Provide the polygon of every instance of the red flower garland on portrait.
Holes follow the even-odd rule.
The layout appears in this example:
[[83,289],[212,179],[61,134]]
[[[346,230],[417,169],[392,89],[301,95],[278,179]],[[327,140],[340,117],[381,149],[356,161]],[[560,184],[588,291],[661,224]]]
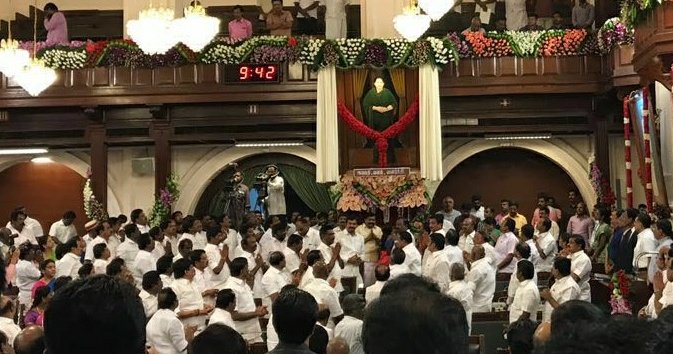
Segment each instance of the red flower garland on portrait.
[[392,139],[400,134],[408,128],[410,124],[414,122],[418,116],[419,112],[419,100],[417,97],[402,117],[396,122],[382,132],[377,131],[369,127],[356,117],[353,114],[342,102],[338,102],[338,113],[342,120],[355,132],[367,138],[375,141],[379,155],[379,167],[386,167],[388,163],[387,159],[388,139]]

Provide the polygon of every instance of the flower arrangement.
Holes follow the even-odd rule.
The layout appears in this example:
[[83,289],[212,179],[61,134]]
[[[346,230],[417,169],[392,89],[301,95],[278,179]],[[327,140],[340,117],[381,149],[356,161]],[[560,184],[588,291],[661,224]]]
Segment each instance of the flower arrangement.
[[628,25],[619,18],[615,17],[607,20],[599,30],[597,35],[598,45],[602,53],[607,53],[610,51],[616,46],[633,44],[634,40],[634,29]]
[[176,175],[172,175],[167,179],[165,188],[160,189],[159,195],[155,195],[155,202],[149,214],[149,222],[151,226],[159,226],[164,221],[170,219],[171,210],[174,203],[176,202],[180,195],[179,184]]
[[86,181],[83,188],[83,205],[87,218],[94,220],[107,220],[108,216],[107,212],[103,206],[102,203],[97,200],[91,188],[91,180],[89,176]]
[[56,47],[50,50],[44,50],[37,55],[38,58],[44,60],[46,66],[55,68],[66,69],[79,69],[84,68],[87,62],[87,54],[85,48]]
[[401,208],[415,208],[427,205],[429,200],[423,179],[416,174],[411,174],[407,176],[379,176],[357,177],[350,174],[342,175],[340,182],[331,188],[336,209],[342,211],[363,211],[396,207]]
[[612,310],[611,314],[632,314],[631,306],[627,299],[630,289],[630,281],[623,269],[613,274],[610,285],[612,292],[610,303]]
[[660,0],[623,0],[621,3],[620,12],[620,16],[623,22],[631,27],[634,27],[646,20],[648,16],[661,2]]
[[597,196],[597,203],[607,206],[613,205],[616,201],[616,197],[613,191],[607,178],[605,178],[600,170],[596,161],[592,161],[590,165],[590,170],[589,177],[593,188]]

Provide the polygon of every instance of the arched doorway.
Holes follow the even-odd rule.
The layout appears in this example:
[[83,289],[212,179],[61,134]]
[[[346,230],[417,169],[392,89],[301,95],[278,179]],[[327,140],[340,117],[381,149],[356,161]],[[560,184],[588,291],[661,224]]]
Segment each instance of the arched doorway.
[[[265,166],[272,164],[277,165],[285,182],[285,194],[288,213],[295,211],[308,214],[320,211],[327,211],[331,206],[328,190],[324,185],[315,182],[315,164],[294,155],[279,153],[268,153],[248,156],[237,161],[238,167],[244,174],[244,183],[252,189],[257,174],[264,171]],[[210,214],[218,217],[223,214],[226,201],[225,193],[223,191],[226,182],[231,179],[234,172],[234,168],[224,168],[207,186],[198,201],[195,210],[196,215]]]
[[571,177],[558,165],[543,155],[527,150],[516,148],[496,148],[479,152],[464,160],[449,172],[439,186],[433,199],[433,208],[439,209],[444,196],[450,195],[455,199],[456,207],[465,202],[469,202],[473,194],[479,194],[482,198],[482,204],[499,209],[500,199],[511,199],[519,202],[519,212],[529,219],[536,207],[537,193],[544,192],[555,197],[561,204],[565,203],[568,190],[576,187]]
[[43,230],[47,233],[52,223],[60,219],[65,211],[71,210],[75,212],[77,216],[75,224],[80,234],[84,231],[84,225],[87,220],[83,207],[83,200],[82,191],[85,180],[79,173],[60,163],[39,164],[30,162],[19,162],[0,171],[0,193],[3,201],[0,205],[0,219],[3,225],[8,220],[13,209],[20,205],[25,206],[31,216],[41,222]]

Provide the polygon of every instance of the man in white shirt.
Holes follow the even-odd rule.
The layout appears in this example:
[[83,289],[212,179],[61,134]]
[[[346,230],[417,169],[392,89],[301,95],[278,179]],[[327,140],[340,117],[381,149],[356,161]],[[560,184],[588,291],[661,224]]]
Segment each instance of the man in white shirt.
[[178,243],[185,239],[192,241],[192,246],[193,250],[205,248],[205,244],[200,244],[196,236],[198,234],[203,230],[201,220],[197,219],[191,215],[184,218],[181,226],[182,230],[182,235],[178,239]]
[[150,318],[158,311],[158,302],[157,298],[159,291],[164,287],[158,272],[154,270],[144,273],[142,280],[142,289],[139,294],[139,296],[142,301],[146,318]]
[[231,289],[236,296],[236,304],[235,309],[232,313],[232,319],[234,320],[235,328],[243,337],[249,343],[257,343],[262,342],[260,322],[258,318],[264,316],[268,313],[266,307],[262,306],[257,307],[255,304],[252,290],[246,282],[249,274],[247,260],[240,256],[232,261],[230,267],[231,275],[224,285],[224,289]]
[[550,234],[549,229],[552,221],[548,218],[542,218],[537,224],[536,228],[537,234],[533,239],[534,241],[533,245],[539,255],[538,261],[535,265],[538,272],[550,272],[554,263],[554,260],[557,254],[557,246],[555,238]]
[[461,230],[459,242],[458,246],[465,252],[470,253],[472,248],[474,245],[474,238],[475,234],[474,223],[473,219],[468,217],[463,220],[461,226]]
[[32,288],[36,281],[40,279],[41,275],[39,267],[35,262],[35,249],[29,245],[21,245],[19,248],[19,259],[16,265],[16,282],[15,284],[19,289],[18,299],[20,304],[25,306],[26,309],[29,309],[32,303],[31,294]]
[[77,231],[73,223],[76,218],[76,214],[72,211],[66,211],[63,216],[62,219],[52,224],[49,231],[49,236],[54,237],[58,240],[61,244],[66,242],[71,238],[77,235]]
[[339,234],[336,241],[341,245],[340,257],[345,263],[341,278],[356,278],[356,284],[362,284],[362,276],[360,273],[360,266],[363,262],[365,253],[364,246],[364,240],[363,236],[357,234],[355,230],[357,227],[357,220],[353,217],[349,217],[347,223],[345,232]]
[[133,265],[136,257],[139,250],[136,240],[141,234],[135,224],[129,224],[124,227],[125,238],[123,242],[117,247],[117,257],[123,259],[128,269],[133,269]]
[[10,217],[10,221],[7,225],[7,228],[11,231],[12,235],[16,235],[14,239],[14,244],[18,246],[24,243],[28,242],[34,245],[38,244],[36,237],[31,228],[26,224],[27,218],[26,214],[18,210],[12,212]]
[[[448,222],[451,226],[452,229],[456,219],[462,214],[457,210],[453,208],[455,203],[453,198],[447,195],[443,200],[443,209],[437,213],[443,215],[443,222]],[[445,231],[448,231],[448,228],[445,228]]]
[[85,242],[79,237],[74,237],[64,244],[64,248],[70,250],[61,259],[56,262],[56,278],[63,276],[69,276],[75,279],[78,277],[78,271],[81,266],[80,258]]
[[268,266],[264,264],[262,257],[257,251],[257,244],[253,227],[247,227],[247,231],[244,232],[240,244],[240,256],[246,259],[249,266],[254,265],[252,269],[248,270],[253,280],[253,284],[252,289],[254,298],[259,299],[264,298],[264,291],[262,287],[262,278],[264,273]]
[[[86,260],[93,261],[94,259],[93,248],[98,244],[104,244],[108,247],[108,241],[112,234],[112,229],[107,221],[102,221],[104,222],[99,223],[95,230],[96,237],[92,241],[86,245],[85,257],[83,258]],[[112,254],[111,255],[112,258],[116,258]]]
[[148,224],[148,220],[147,217],[142,209],[136,209],[131,212],[130,217],[130,221],[131,223],[136,225],[141,234],[145,233],[149,233],[150,228]]
[[571,253],[569,257],[571,261],[571,276],[577,283],[580,289],[580,295],[579,300],[591,302],[591,291],[589,283],[590,275],[592,268],[591,260],[584,250],[585,248],[585,242],[583,237],[579,235],[570,236],[568,247]]
[[5,311],[2,313],[0,313],[0,331],[4,333],[7,338],[9,346],[13,346],[15,337],[21,332],[21,328],[13,322],[17,311],[17,307],[13,301],[13,300],[8,297],[4,295],[0,297],[0,307]]
[[[30,217],[26,207],[20,206],[15,209],[16,212],[25,216],[24,223],[27,228],[28,228],[30,233],[36,238],[44,236],[43,229],[40,222],[35,219]],[[11,221],[5,226],[9,228],[11,224]],[[14,243],[18,245],[20,243]]]
[[154,242],[148,234],[141,234],[138,238],[138,243],[139,250],[130,269],[131,270],[136,281],[136,286],[141,289],[142,287],[143,278],[144,274],[150,271],[156,271],[156,261],[151,253],[154,247]]
[[547,232],[549,232],[556,242],[560,234],[560,229],[558,223],[550,218],[550,211],[546,208],[544,209],[540,209],[539,214],[539,221],[534,226],[536,230],[536,235],[539,235],[539,231],[538,227],[540,223],[544,220],[549,220],[549,228],[547,228]]
[[391,257],[390,274],[389,281],[401,275],[411,273],[411,271],[407,265],[405,264],[406,260],[406,255],[404,251],[400,248],[396,248],[392,250]]
[[304,252],[307,250],[309,251],[318,249],[321,242],[320,231],[315,229],[310,226],[310,219],[307,217],[299,217],[296,222],[296,233],[302,237],[303,242],[301,251]]
[[175,279],[170,286],[177,296],[179,304],[178,316],[185,325],[190,326],[197,326],[197,328],[205,328],[206,316],[212,312],[213,306],[204,303],[204,294],[202,294],[193,282],[196,273],[193,265],[191,261],[187,259],[180,259],[173,264],[174,277]]
[[189,343],[193,338],[197,328],[196,326],[190,326],[184,327],[183,323],[178,319],[175,311],[178,307],[178,298],[175,292],[170,288],[160,290],[158,297],[158,310],[146,325],[146,332],[147,342],[157,353],[168,354],[178,354],[187,353]]
[[403,233],[399,235],[397,240],[395,241],[396,247],[404,251],[405,257],[403,265],[409,268],[410,272],[420,277],[422,273],[422,266],[421,257],[420,253],[416,247],[412,242],[411,236],[407,233]]
[[533,280],[535,272],[532,262],[524,259],[519,261],[517,264],[517,276],[520,283],[515,295],[514,300],[510,306],[509,315],[509,322],[512,323],[518,320],[530,320],[536,323],[540,300],[540,295],[536,284]]
[[350,0],[333,0],[324,2],[326,7],[325,18],[325,28],[326,26],[325,35],[326,39],[331,39],[346,38],[347,31],[346,16],[346,12],[345,8],[350,4]]
[[495,248],[489,243],[487,241],[483,234],[479,231],[476,231],[474,239],[474,245],[481,245],[484,249],[486,257],[493,268],[496,269],[497,262],[497,258]]
[[475,217],[479,220],[483,220],[484,219],[484,215],[485,209],[481,202],[481,196],[477,195],[473,195],[475,196],[472,196],[472,204],[473,206],[470,211],[470,215],[474,216]]
[[[208,288],[220,290],[224,288],[223,287],[229,276],[228,258],[230,249],[228,244],[224,239],[230,237],[225,235],[220,227],[216,226],[211,226],[206,232],[208,243],[205,247],[206,255],[208,259],[208,272],[210,276]],[[224,242],[225,243],[221,250],[219,245]],[[236,234],[232,236],[236,239]]]
[[[520,260],[527,260],[531,261],[532,255],[530,247],[527,243],[521,242],[516,245],[515,250],[515,258],[514,256],[515,267],[513,272],[510,277],[510,279],[507,290],[508,299],[507,300],[507,304],[512,304],[518,288],[520,284],[519,278],[517,274],[517,265]],[[537,274],[538,273],[534,272],[533,283],[537,284]],[[528,226],[533,227],[527,224]]]
[[377,281],[372,285],[366,288],[365,293],[365,300],[367,305],[378,298],[383,287],[390,278],[390,270],[388,266],[382,265],[378,265],[375,270],[375,276]]
[[469,284],[465,279],[465,267],[459,263],[455,263],[451,266],[450,273],[451,281],[445,294],[452,297],[460,302],[465,311],[469,330],[471,331],[471,325],[474,294],[474,287]]
[[108,248],[105,244],[100,244],[93,247],[94,259],[93,263],[94,269],[94,274],[106,274],[106,268],[109,263],[108,261],[110,258],[110,252]]
[[464,257],[463,252],[458,246],[459,238],[458,234],[454,231],[446,233],[446,239],[447,243],[444,252],[450,265],[452,265],[456,263],[460,264],[465,265]]
[[493,296],[495,292],[496,276],[494,268],[489,264],[489,260],[485,257],[485,253],[482,246],[476,245],[473,248],[471,257],[474,261],[471,265],[467,278],[470,285],[474,291],[473,304],[473,312],[491,312]]
[[[170,253],[174,256],[179,254],[178,249],[179,239],[177,235],[177,228],[176,224],[174,220],[166,220],[161,223],[160,226],[161,231],[164,235],[165,241],[164,246],[166,253]],[[167,251],[170,246],[170,252]]]
[[650,216],[641,212],[634,223],[637,234],[637,241],[634,249],[633,266],[635,272],[648,270],[651,259],[655,259],[656,254],[657,244],[654,234],[650,228],[652,222]]
[[283,223],[279,223],[271,227],[270,237],[263,235],[259,242],[260,249],[260,253],[262,257],[267,263],[269,262],[270,254],[274,252],[283,252],[286,246],[287,230],[288,232],[287,225]]
[[514,269],[515,264],[513,261],[513,255],[516,245],[519,241],[512,231],[515,229],[515,222],[512,218],[507,218],[502,221],[501,230],[502,228],[502,235],[497,239],[495,248],[497,260],[497,271],[503,273],[512,273]]
[[285,257],[286,267],[286,271],[291,274],[299,270],[301,264],[302,258],[301,252],[302,246],[302,237],[296,234],[293,234],[288,237],[287,244],[283,251]]
[[[670,219],[661,219],[652,225],[652,230],[654,235],[657,242],[657,247],[656,251],[660,256],[663,249],[668,249],[673,243],[673,230]],[[650,261],[648,272],[648,280],[651,284],[653,281],[654,275],[658,269],[656,261]]]
[[556,280],[550,289],[544,289],[540,295],[542,299],[546,301],[545,307],[542,320],[546,322],[550,322],[553,309],[566,302],[572,300],[577,300],[580,295],[580,289],[574,279],[570,276],[571,270],[571,261],[567,258],[558,257],[560,258],[555,259],[552,271],[552,274]]
[[233,329],[237,329],[231,314],[235,311],[236,303],[236,295],[232,289],[223,289],[218,292],[216,300],[216,306],[209,320],[208,326],[219,324],[225,325]]
[[352,294],[345,297],[342,304],[344,312],[344,317],[336,326],[334,330],[334,336],[343,338],[348,344],[350,354],[364,354],[362,339],[362,331],[365,302],[360,295]]
[[342,271],[344,263],[340,256],[341,248],[341,244],[335,242],[336,234],[336,228],[331,224],[327,224],[322,227],[320,231],[321,242],[317,249],[321,252],[322,257],[327,263],[327,267],[330,273],[329,278],[331,282],[333,278],[336,283],[335,289],[339,294],[344,290],[341,281]]
[[262,278],[262,285],[265,295],[266,303],[271,305],[278,295],[283,287],[289,284],[290,280],[284,271],[286,263],[285,260],[285,256],[280,252],[273,252],[269,257],[269,262],[270,266]]
[[327,279],[329,275],[326,264],[322,261],[318,261],[313,264],[313,273],[314,279],[305,286],[303,290],[311,294],[316,299],[317,303],[325,306],[330,311],[329,321],[332,323],[338,323],[343,315],[343,311],[339,302],[339,295],[332,286],[328,283]]
[[422,275],[425,277],[430,279],[437,284],[442,292],[446,291],[450,282],[450,265],[443,251],[445,239],[441,234],[435,233],[430,235],[430,242],[428,246],[428,249],[431,253],[427,262],[423,269]]

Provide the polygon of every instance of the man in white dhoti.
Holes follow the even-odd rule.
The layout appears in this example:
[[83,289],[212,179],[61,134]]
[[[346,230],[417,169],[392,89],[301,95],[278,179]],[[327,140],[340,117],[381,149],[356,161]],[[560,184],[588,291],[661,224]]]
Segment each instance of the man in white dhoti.
[[279,171],[277,165],[268,165],[266,171],[268,177],[267,186],[268,193],[267,202],[268,207],[267,208],[269,216],[276,215],[282,216],[281,219],[285,221],[286,211],[286,205],[284,193],[284,179],[279,176]]
[[347,20],[345,7],[350,4],[350,0],[331,0],[322,3],[326,6],[325,21],[325,27],[326,25],[325,35],[327,39],[347,38]]

